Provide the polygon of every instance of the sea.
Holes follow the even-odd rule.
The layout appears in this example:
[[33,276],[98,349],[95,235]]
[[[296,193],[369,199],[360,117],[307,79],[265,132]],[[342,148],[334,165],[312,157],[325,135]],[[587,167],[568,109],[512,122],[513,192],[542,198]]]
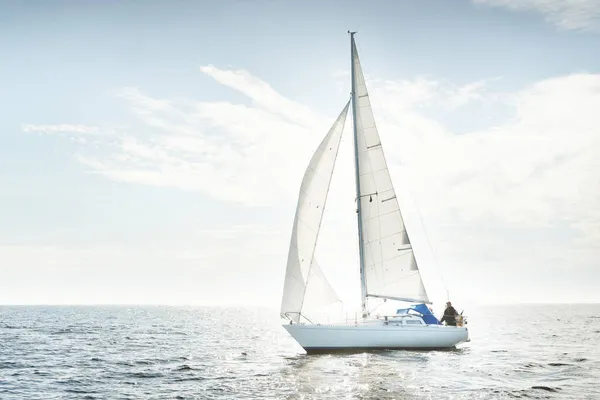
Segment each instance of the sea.
[[0,399],[268,399],[600,399],[600,305],[526,305],[463,307],[472,340],[451,351],[379,351],[316,355],[307,355],[281,326],[277,310],[245,307],[240,308],[151,306],[0,306]]

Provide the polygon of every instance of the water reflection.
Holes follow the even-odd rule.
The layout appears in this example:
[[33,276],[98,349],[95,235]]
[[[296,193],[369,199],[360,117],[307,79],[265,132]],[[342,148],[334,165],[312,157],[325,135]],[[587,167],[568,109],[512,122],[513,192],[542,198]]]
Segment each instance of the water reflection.
[[312,395],[316,398],[371,399],[412,398],[416,398],[417,394],[427,390],[427,384],[419,381],[420,371],[428,368],[429,361],[434,357],[436,352],[414,351],[394,351],[375,350],[366,352],[347,352],[331,354],[307,355],[298,355],[286,358],[287,363],[280,371],[293,390],[286,398],[300,398]]

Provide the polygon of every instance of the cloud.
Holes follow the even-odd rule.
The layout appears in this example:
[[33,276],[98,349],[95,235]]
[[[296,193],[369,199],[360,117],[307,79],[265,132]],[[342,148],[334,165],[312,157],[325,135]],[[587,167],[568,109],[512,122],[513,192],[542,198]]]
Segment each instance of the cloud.
[[[490,79],[459,85],[423,78],[407,81],[372,79],[368,82],[380,134],[409,228],[423,265],[433,266],[437,263],[451,288],[463,288],[465,280],[480,288],[462,292],[465,297],[486,293],[506,298],[513,294],[522,298],[528,282],[513,283],[515,276],[551,273],[566,277],[578,271],[593,276],[592,268],[599,253],[600,227],[600,130],[600,75],[583,73],[551,78],[530,85],[510,95],[490,89]],[[321,114],[278,93],[270,85],[245,71],[219,69],[210,65],[201,71],[251,99],[250,105],[227,102],[201,102],[188,99],[158,99],[137,88],[125,88],[118,93],[137,118],[138,124],[105,139],[98,148],[82,145],[76,157],[88,170],[112,180],[197,191],[218,200],[248,207],[269,206],[272,215],[285,209],[288,218],[266,229],[277,234],[261,235],[261,225],[209,229],[209,237],[234,243],[245,254],[275,256],[273,267],[282,274],[299,183],[310,156],[336,117]],[[356,265],[356,254],[346,249],[356,247],[353,176],[349,117],[323,226],[319,260],[331,277],[351,280],[348,265]],[[474,129],[465,129],[463,124],[484,113],[493,122]],[[460,116],[461,130],[442,119],[440,115]],[[184,253],[191,259],[203,256],[189,248]],[[493,282],[485,279],[486,270],[495,277]],[[224,254],[228,264],[239,262]],[[430,241],[436,255],[428,254]]]
[[95,146],[102,143],[99,138],[113,135],[115,133],[113,129],[102,129],[98,126],[94,126],[78,124],[46,124],[42,125],[30,124],[24,124],[22,127],[22,131],[28,133],[36,133],[39,135],[52,135],[66,137],[72,142],[82,145]]
[[593,204],[600,192],[596,171],[600,168],[600,138],[598,130],[600,119],[596,110],[600,107],[600,75],[578,74],[539,82],[514,96],[515,116],[513,121],[503,125],[461,135],[440,138],[437,143],[431,143],[415,148],[413,171],[421,171],[418,176],[425,181],[434,179],[443,183],[445,206],[463,210],[465,218],[495,218],[506,223],[539,223],[563,220],[581,212],[597,212],[600,208]]
[[597,31],[600,29],[600,2],[597,0],[472,0],[474,3],[505,8],[516,11],[532,11],[542,13],[546,20],[561,29],[566,30]]
[[46,134],[75,134],[94,135],[100,133],[100,129],[96,126],[78,125],[68,124],[46,125],[39,125],[27,124],[22,126],[22,130],[25,132],[34,132]]
[[203,73],[213,78],[218,82],[222,84],[238,91],[252,99],[259,107],[272,113],[280,116],[292,123],[309,128],[314,128],[319,126],[318,122],[328,123],[324,120],[319,121],[320,115],[316,114],[306,106],[288,99],[277,92],[267,83],[244,70],[225,70],[209,65],[200,68]]
[[290,185],[290,175],[297,176],[302,166],[288,162],[290,150],[295,149],[304,160],[312,150],[312,145],[320,141],[320,133],[328,128],[327,121],[304,106],[283,98],[265,83],[245,73],[237,71],[221,71],[207,66],[204,71],[227,85],[236,85],[242,93],[252,93],[251,98],[255,100],[254,106],[221,102],[217,103],[155,99],[136,88],[125,88],[118,93],[139,119],[138,130],[144,134],[123,133],[118,139],[106,142],[102,149],[93,153],[84,148],[76,157],[94,172],[117,181],[132,182],[203,192],[217,198],[245,205],[263,205],[277,203],[289,191],[297,192],[296,185]]

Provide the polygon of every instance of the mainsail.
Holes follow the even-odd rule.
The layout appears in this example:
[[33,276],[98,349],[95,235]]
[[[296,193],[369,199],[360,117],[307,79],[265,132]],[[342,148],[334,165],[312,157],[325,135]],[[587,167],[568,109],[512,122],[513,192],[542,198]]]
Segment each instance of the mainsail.
[[355,129],[357,168],[357,198],[361,254],[361,278],[363,285],[363,308],[366,297],[376,297],[414,302],[429,302],[400,210],[399,205],[390,175],[377,129],[353,34],[351,38],[353,81],[353,109]]
[[314,256],[324,210],[350,101],[346,105],[313,155],[302,180],[289,249],[285,281],[281,307],[281,316],[298,322],[301,316],[306,316],[322,307],[339,301],[339,298],[325,277]]

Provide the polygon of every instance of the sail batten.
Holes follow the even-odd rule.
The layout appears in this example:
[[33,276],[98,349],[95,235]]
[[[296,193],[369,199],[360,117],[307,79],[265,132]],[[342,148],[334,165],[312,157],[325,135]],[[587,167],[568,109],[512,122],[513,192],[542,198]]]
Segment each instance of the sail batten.
[[357,191],[358,207],[359,244],[361,248],[361,282],[363,286],[363,304],[366,297],[376,297],[392,299],[407,299],[425,302],[429,301],[406,229],[389,171],[373,113],[355,42],[353,35],[351,39],[352,53],[352,80],[354,109],[353,118],[355,129],[355,152],[357,156]]
[[338,296],[326,278],[315,257],[315,252],[332,176],[350,103],[349,100],[313,155],[305,172],[300,189],[290,244],[280,313],[282,317],[286,317],[298,322],[301,316],[310,315],[311,311],[315,311],[322,307],[339,301]]

